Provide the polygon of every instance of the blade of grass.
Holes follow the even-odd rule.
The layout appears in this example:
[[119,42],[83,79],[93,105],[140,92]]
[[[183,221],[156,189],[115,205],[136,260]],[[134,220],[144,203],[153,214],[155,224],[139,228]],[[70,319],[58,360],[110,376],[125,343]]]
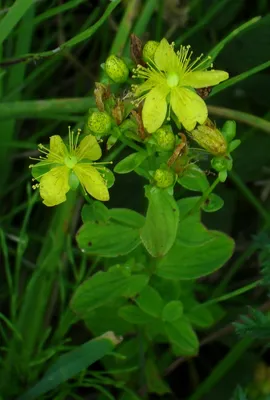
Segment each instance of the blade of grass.
[[255,67],[230,79],[221,83],[220,85],[215,86],[211,92],[208,97],[210,97],[229,87],[238,83],[245,79],[246,79],[255,74],[269,67],[270,67],[270,61],[268,61]]
[[117,54],[115,53],[121,54],[128,39],[133,23],[133,21],[137,13],[138,9],[138,1],[136,0],[130,0],[126,9],[125,13],[119,26],[118,27],[117,34],[113,42],[111,49],[111,54]]
[[107,354],[111,352],[120,341],[112,332],[108,332],[103,335],[87,342],[73,350],[59,357],[56,362],[52,365],[41,380],[37,384],[18,399],[19,400],[33,400],[46,393],[84,370],[95,362],[102,358]]
[[121,0],[115,0],[111,2],[100,19],[93,25],[84,31],[75,36],[58,47],[52,50],[36,53],[31,53],[20,55],[20,57],[5,60],[0,63],[0,66],[8,65],[16,63],[25,62],[36,61],[45,58],[53,56],[59,54],[63,50],[67,48],[71,48],[84,41],[90,38],[102,25],[107,19],[115,8],[120,4]]
[[195,392],[187,400],[198,400],[208,393],[225,375],[236,363],[252,344],[253,340],[249,339],[243,339],[233,346],[230,351],[218,364],[211,372],[211,374],[206,378],[204,382],[197,387]]
[[[6,161],[9,157],[9,150],[5,143],[12,141],[15,134],[16,120],[8,120],[0,123],[0,130],[3,134],[1,139],[0,154],[0,168],[2,171],[0,178],[0,188],[4,185],[9,173],[12,164]],[[19,31],[16,39],[15,56],[25,51],[29,51],[31,45],[33,30],[33,26],[32,22],[34,17],[35,8],[31,7],[25,14],[21,22],[19,27]],[[9,91],[16,87],[20,86],[24,79],[25,73],[26,65],[22,64],[18,64],[13,67],[9,72],[8,77],[7,87],[7,91]],[[19,100],[22,94],[18,93],[11,100]],[[10,12],[13,10],[11,8]]]
[[176,45],[177,46],[178,46],[188,39],[191,36],[195,33],[206,27],[212,19],[226,6],[229,5],[227,4],[233,0],[223,0],[218,2],[213,6],[208,9],[209,10],[205,15],[200,18],[199,22],[189,29],[188,28],[187,32],[182,34],[180,38],[175,41]]
[[19,101],[2,103],[0,110],[0,120],[5,119],[23,117],[21,118],[29,117],[33,117],[38,118],[40,115],[49,114],[53,116],[58,114],[62,114],[85,113],[90,108],[95,106],[95,102],[93,97],[86,98],[77,98],[59,99],[41,100]]
[[16,0],[14,4],[10,7],[9,11],[5,16],[0,22],[0,47],[4,41],[12,31],[14,27],[21,19],[25,14],[30,7],[33,6],[33,0]]
[[254,127],[267,133],[270,134],[270,122],[267,121],[262,118],[243,112],[231,109],[220,107],[209,105],[208,104],[208,109],[209,113],[217,117],[220,117],[226,119],[232,119],[250,126]]
[[208,63],[210,64],[213,62],[220,52],[224,47],[224,46],[241,33],[248,30],[254,26],[261,18],[260,16],[257,16],[239,26],[239,27],[235,29],[231,32],[213,48],[208,54],[211,58],[210,62]]

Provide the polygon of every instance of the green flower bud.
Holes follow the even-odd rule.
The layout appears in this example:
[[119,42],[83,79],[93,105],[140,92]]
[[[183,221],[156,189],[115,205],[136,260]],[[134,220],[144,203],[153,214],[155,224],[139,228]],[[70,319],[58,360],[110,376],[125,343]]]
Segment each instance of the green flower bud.
[[155,53],[159,44],[159,42],[155,41],[149,41],[144,45],[142,54],[144,62],[148,62],[152,60],[153,60],[154,56]]
[[211,164],[213,168],[214,169],[218,172],[219,172],[225,169],[226,170],[227,168],[227,164],[225,159],[223,158],[225,157],[215,157],[211,160]]
[[160,148],[160,150],[167,151],[173,150],[175,146],[175,136],[170,126],[168,125],[164,125],[164,126],[158,129],[153,135],[157,143]]
[[106,112],[102,112],[96,111],[98,112],[94,112],[89,116],[87,124],[89,129],[94,133],[98,135],[102,135],[106,134],[110,131],[111,127],[111,118]]
[[211,164],[214,169],[218,172],[223,171],[221,170],[226,170],[230,171],[232,168],[233,163],[232,158],[228,155],[229,156],[221,157],[215,157],[211,160]]
[[225,122],[222,128],[222,133],[225,138],[229,144],[234,138],[236,134],[236,122],[232,120],[229,120]]
[[105,70],[108,76],[116,83],[124,83],[128,78],[129,74],[129,70],[124,60],[114,55],[110,55],[107,59],[105,63]]
[[175,175],[173,171],[168,169],[157,169],[154,174],[154,179],[157,187],[162,188],[166,188],[170,186],[174,183],[175,177]]
[[193,140],[195,140],[199,145],[210,153],[217,156],[221,155],[225,155],[227,150],[227,143],[224,137],[218,129],[211,123],[211,125],[200,125],[194,130],[190,134]]

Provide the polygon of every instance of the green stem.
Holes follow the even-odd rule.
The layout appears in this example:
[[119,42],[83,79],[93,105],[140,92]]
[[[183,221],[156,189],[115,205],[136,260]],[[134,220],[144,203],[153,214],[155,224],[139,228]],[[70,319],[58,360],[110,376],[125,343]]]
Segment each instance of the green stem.
[[192,215],[198,211],[200,210],[202,204],[207,200],[209,196],[214,190],[220,181],[218,177],[217,177],[213,183],[203,194],[195,205],[182,219],[182,220],[186,218],[188,216]]
[[242,294],[247,292],[253,289],[259,285],[260,283],[261,285],[262,280],[258,280],[256,281],[251,283],[224,295],[210,300],[206,302],[201,304],[197,307],[196,308],[206,307],[210,305],[214,304],[231,299]]

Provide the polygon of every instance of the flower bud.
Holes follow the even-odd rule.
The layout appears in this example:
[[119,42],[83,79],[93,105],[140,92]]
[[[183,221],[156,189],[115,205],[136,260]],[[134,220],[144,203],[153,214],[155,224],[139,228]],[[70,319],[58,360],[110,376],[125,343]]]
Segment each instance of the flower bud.
[[225,139],[219,130],[213,126],[200,125],[190,133],[191,137],[203,148],[213,155],[222,155],[226,154],[227,147],[227,143]]
[[123,83],[128,79],[129,71],[129,70],[124,60],[114,55],[110,55],[107,59],[105,63],[105,70],[108,76],[116,83]]
[[96,111],[98,112],[93,112],[88,119],[88,120],[87,124],[89,129],[94,133],[98,135],[102,135],[106,134],[110,131],[111,127],[111,117],[105,112],[100,112]]
[[155,41],[149,41],[144,45],[142,55],[143,55],[143,59],[145,62],[149,62],[149,61],[153,60],[155,52],[156,52],[158,45],[159,47],[159,42]]
[[166,188],[170,186],[174,183],[175,177],[175,175],[173,171],[168,169],[157,169],[154,174],[154,179],[157,187],[162,188]]
[[214,169],[218,172],[223,171],[221,170],[226,170],[230,171],[232,168],[233,162],[231,156],[227,155],[229,156],[221,157],[215,157],[211,160],[211,164]]
[[164,125],[164,126],[158,129],[153,135],[160,149],[160,150],[167,151],[173,150],[175,146],[175,136],[172,131],[171,127],[168,125]]
[[229,120],[225,122],[222,128],[222,133],[225,138],[229,144],[234,138],[236,134],[236,125],[235,121],[231,120]]

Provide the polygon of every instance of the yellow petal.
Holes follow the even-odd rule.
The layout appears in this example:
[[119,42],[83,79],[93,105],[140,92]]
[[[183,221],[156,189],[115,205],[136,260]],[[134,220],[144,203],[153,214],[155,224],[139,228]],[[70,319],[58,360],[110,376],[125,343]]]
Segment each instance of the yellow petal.
[[190,86],[197,89],[198,88],[202,88],[216,85],[225,80],[229,78],[229,74],[227,72],[218,70],[213,70],[209,71],[197,71],[191,72],[186,75],[180,83],[184,86]]
[[145,102],[143,107],[142,114],[142,118],[144,126],[149,133],[153,133],[161,126],[165,119],[167,110],[167,106],[166,97],[169,91],[168,87],[164,85],[158,86],[153,89],[147,94]]
[[158,84],[159,84],[159,82],[155,80],[150,78],[151,79],[147,79],[146,81],[141,84],[137,85],[135,90],[134,92],[134,96],[137,97],[141,96],[144,93],[149,91]]
[[48,160],[59,163],[64,162],[64,159],[67,154],[68,153],[67,148],[62,139],[59,135],[55,135],[50,137],[50,149],[48,157]]
[[208,113],[206,105],[202,98],[190,89],[179,87],[172,90],[171,95],[171,106],[179,121],[183,125],[185,129],[189,131],[193,130],[197,122],[203,124],[207,118]]
[[48,172],[41,177],[40,182],[40,194],[43,199],[43,203],[47,206],[53,206],[61,203],[66,200],[66,194],[69,190],[68,179],[70,170],[66,166],[57,167],[53,168]]
[[87,164],[78,164],[74,167],[74,171],[80,181],[80,182],[87,192],[93,197],[98,200],[105,201],[109,200],[109,193],[106,185],[104,180],[98,171],[95,167]]
[[168,41],[164,38],[165,39],[162,39],[155,53],[154,58],[155,63],[159,69],[163,71],[168,72],[178,71],[180,67],[180,64],[179,59],[176,54],[173,48],[169,45]]
[[88,135],[82,139],[80,143],[80,144],[76,150],[76,156],[78,160],[79,161],[83,159],[88,159],[93,161],[98,160],[101,156],[102,154],[101,149],[96,139],[93,135]]

